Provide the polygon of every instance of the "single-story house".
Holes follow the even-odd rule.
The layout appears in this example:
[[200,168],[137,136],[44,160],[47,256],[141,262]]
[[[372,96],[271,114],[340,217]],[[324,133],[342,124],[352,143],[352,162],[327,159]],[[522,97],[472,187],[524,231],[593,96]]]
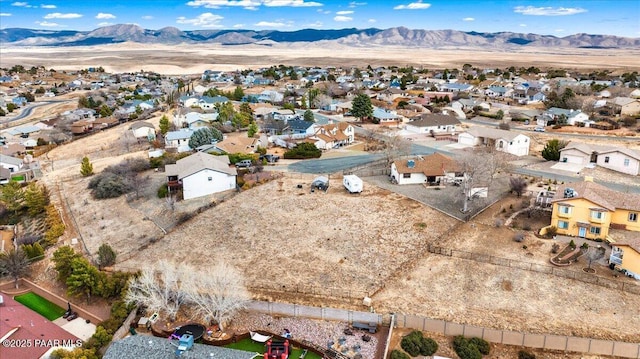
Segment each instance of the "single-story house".
[[474,86],[470,84],[460,83],[446,83],[438,85],[437,84],[438,91],[449,92],[467,92],[471,91],[474,87]]
[[409,184],[421,184],[426,183],[437,184],[441,184],[445,182],[451,182],[457,179],[461,180],[463,176],[459,165],[451,158],[439,153],[435,153],[427,156],[421,156],[415,159],[403,160],[394,161],[391,165],[391,176],[393,181],[400,185]]
[[181,130],[167,132],[165,139],[165,148],[174,148],[178,150],[178,152],[184,152],[190,150],[189,145],[189,141],[194,131],[190,129],[179,129]]
[[440,134],[455,134],[456,130],[456,126],[460,125],[460,121],[452,116],[440,114],[422,114],[419,120],[408,122],[405,128],[409,132],[421,134],[428,134],[430,133],[435,135]]
[[374,107],[372,118],[381,124],[395,124],[401,122],[401,118],[395,111]]
[[522,134],[515,132],[493,128],[474,126],[465,132],[458,135],[458,143],[473,146],[478,146],[482,145],[495,147],[496,150],[512,154],[518,156],[525,156],[529,154],[530,138]]
[[155,140],[156,136],[155,127],[151,123],[143,121],[139,121],[134,123],[130,126],[130,130],[132,131],[135,138],[138,139],[142,138],[151,141]]
[[236,180],[237,172],[235,168],[230,166],[229,157],[225,155],[217,156],[212,155],[202,152],[197,152],[189,156],[181,159],[174,164],[166,165],[165,170],[170,188],[177,188],[182,187],[183,193],[183,197],[185,200],[204,196],[236,188]]
[[493,98],[500,97],[509,97],[513,93],[513,89],[508,87],[500,86],[491,86],[485,90],[484,93],[487,97]]
[[254,137],[250,138],[246,136],[236,136],[229,138],[230,137],[225,138],[221,141],[216,143],[215,146],[219,152],[231,154],[238,153],[253,153],[260,147],[266,148],[267,144],[262,142],[262,140]]
[[[294,119],[296,120],[291,120],[286,123],[289,129],[288,133],[289,132],[293,134],[302,134],[313,135],[316,131],[316,127],[314,123],[310,121],[307,121],[299,119]],[[275,121],[281,123],[281,121]]]
[[19,158],[9,156],[1,154],[0,155],[0,167],[7,169],[11,172],[17,172],[21,170],[23,168],[24,164],[23,160]]
[[585,113],[580,110],[566,109],[553,107],[546,110],[543,114],[543,116],[538,118],[537,124],[540,126],[547,126],[549,121],[560,121],[564,120],[569,125],[575,125],[579,123],[582,123],[586,125],[590,123],[589,115]]
[[617,97],[607,102],[609,105],[615,111],[620,113],[622,115],[631,115],[640,114],[640,100],[638,99],[627,97]]
[[[223,359],[251,359],[256,357],[256,353],[217,346],[194,343],[192,347],[182,352],[179,356],[176,354],[177,346],[172,341],[162,338],[144,335],[134,335],[115,341],[109,346],[102,359],[124,359],[143,358],[166,359],[174,359],[178,357],[185,359],[220,358]],[[19,355],[14,357],[20,357]]]
[[598,166],[619,172],[636,176],[640,174],[640,152],[628,148],[603,146],[576,142],[571,142],[560,151],[560,161],[585,166],[594,163]]

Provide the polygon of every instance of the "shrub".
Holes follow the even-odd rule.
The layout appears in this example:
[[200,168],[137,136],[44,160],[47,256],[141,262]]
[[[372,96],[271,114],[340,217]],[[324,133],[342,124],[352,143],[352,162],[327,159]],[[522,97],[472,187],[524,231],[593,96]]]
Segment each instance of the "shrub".
[[116,254],[112,247],[106,243],[103,243],[98,250],[98,262],[101,267],[110,266],[116,263]]
[[474,337],[469,340],[470,345],[474,345],[477,347],[481,354],[486,355],[490,354],[490,344],[485,340],[481,338],[475,337]]
[[554,254],[557,254],[560,248],[560,245],[556,243],[555,242],[552,246],[551,252]]
[[495,219],[494,224],[495,228],[496,226],[497,228],[502,226],[503,225],[503,221],[500,219]]
[[527,352],[527,351],[520,350],[518,353],[518,359],[536,359],[536,358],[535,354]]
[[462,359],[481,359],[482,355],[479,350],[475,345],[471,345],[467,339],[462,336],[456,336],[453,342],[453,346],[454,350],[458,356]]
[[589,247],[589,246],[585,241],[581,246],[582,249],[588,249]]
[[131,190],[131,186],[127,183],[123,177],[111,172],[104,172],[96,176],[89,182],[88,188],[91,189],[94,197],[99,199],[110,198],[114,198],[129,192]]
[[304,142],[298,144],[292,149],[284,153],[284,159],[302,159],[317,158],[321,157],[322,151],[315,146],[315,144],[311,143]]
[[518,243],[522,242],[525,238],[525,235],[522,233],[521,232],[514,234],[514,238],[513,236],[514,241],[518,242]]
[[555,226],[551,226],[547,228],[547,234],[551,236],[553,236],[557,234],[557,227]]
[[158,198],[166,198],[169,192],[167,184],[165,184],[167,183],[163,184],[158,188],[157,193]]
[[481,359],[483,354],[485,355],[489,354],[490,350],[490,345],[486,340],[479,338],[475,337],[470,339],[467,339],[462,336],[455,336],[453,343],[453,347],[457,355],[462,359]]
[[404,350],[412,356],[419,356],[417,355],[429,356],[436,352],[438,348],[438,344],[432,339],[423,337],[422,332],[418,331],[414,331],[402,338],[401,345],[402,349]]
[[575,244],[574,240],[571,240],[569,244],[570,248],[574,249],[576,248],[576,244]]
[[391,353],[391,359],[410,359],[410,356],[403,352],[399,350],[393,350]]

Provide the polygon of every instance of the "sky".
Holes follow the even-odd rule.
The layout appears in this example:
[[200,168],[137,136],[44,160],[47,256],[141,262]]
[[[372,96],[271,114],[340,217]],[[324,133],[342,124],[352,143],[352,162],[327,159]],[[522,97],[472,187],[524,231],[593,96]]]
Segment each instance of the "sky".
[[81,0],[0,0],[0,28],[16,27],[38,29],[73,30],[89,30],[108,25],[130,23],[152,30],[173,26],[183,30],[228,29],[274,30],[289,31],[304,29],[379,28],[383,29],[400,26],[416,29],[438,30],[449,29],[465,31],[534,33],[561,37],[581,33],[640,37],[640,0],[580,0],[562,1],[520,0],[367,0],[345,1],[323,0]]

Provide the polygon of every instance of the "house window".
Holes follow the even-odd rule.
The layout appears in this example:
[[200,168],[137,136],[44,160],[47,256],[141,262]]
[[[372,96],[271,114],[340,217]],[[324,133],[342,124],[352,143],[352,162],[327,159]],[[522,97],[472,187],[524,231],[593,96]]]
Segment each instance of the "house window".
[[624,159],[624,166],[627,167],[629,166],[630,162],[630,160],[628,159]]
[[638,220],[638,213],[632,212],[630,212],[628,217],[628,221],[633,222],[637,222]]
[[601,228],[599,227],[590,227],[590,231],[589,229],[590,234],[599,235],[600,235],[601,232]]
[[590,214],[591,214],[591,218],[601,220],[604,218],[604,212],[599,211],[595,210],[592,210]]
[[212,177],[208,177],[208,181],[212,181]]
[[560,205],[558,208],[558,211],[563,214],[570,214],[571,212],[571,207],[565,206]]
[[569,222],[565,221],[558,221],[558,229],[568,229],[569,225]]
[[604,160],[604,163],[609,163],[610,157],[608,156],[606,156]]
[[403,173],[403,178],[411,178],[411,173]]

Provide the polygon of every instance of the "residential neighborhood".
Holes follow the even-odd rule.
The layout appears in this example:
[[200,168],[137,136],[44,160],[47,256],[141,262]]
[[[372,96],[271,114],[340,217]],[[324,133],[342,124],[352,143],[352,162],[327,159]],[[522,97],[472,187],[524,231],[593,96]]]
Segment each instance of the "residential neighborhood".
[[[494,344],[544,352],[541,345],[505,344],[505,335],[564,337],[567,341],[606,341],[614,347],[629,348],[639,339],[636,328],[606,326],[621,319],[617,315],[640,303],[640,257],[638,216],[640,212],[640,83],[635,72],[603,73],[583,70],[475,66],[467,64],[454,68],[428,69],[410,66],[276,66],[231,70],[212,67],[191,75],[166,75],[150,71],[110,73],[100,68],[52,71],[42,67],[0,68],[0,164],[0,258],[23,258],[21,272],[0,266],[0,308],[23,306],[34,294],[61,310],[42,326],[53,335],[63,329],[78,348],[51,349],[102,352],[105,358],[121,357],[151,343],[159,354],[178,347],[189,355],[248,357],[247,352],[221,346],[245,341],[269,352],[280,351],[288,339],[297,358],[384,359],[382,346],[409,337],[409,329],[429,333],[424,323],[441,323],[443,328],[469,327],[462,332],[442,331],[442,344],[471,330],[500,333],[500,339],[483,336]],[[21,338],[23,321],[10,316],[10,323],[0,327],[0,335]],[[555,315],[549,308],[569,300],[576,303],[550,325],[544,324]],[[318,309],[323,324],[309,324],[305,315]],[[450,313],[434,304],[446,301],[458,308]],[[522,308],[521,302],[537,296],[549,298],[531,301],[531,308]],[[585,322],[584,311],[598,311],[598,317]],[[470,299],[468,293],[486,289],[489,294]],[[522,314],[532,321],[513,324],[513,317]],[[593,307],[607,297],[607,313]],[[589,348],[561,353],[593,354]],[[397,343],[391,358],[406,349]],[[170,288],[164,297],[158,285]],[[441,354],[455,356],[453,347]]]

